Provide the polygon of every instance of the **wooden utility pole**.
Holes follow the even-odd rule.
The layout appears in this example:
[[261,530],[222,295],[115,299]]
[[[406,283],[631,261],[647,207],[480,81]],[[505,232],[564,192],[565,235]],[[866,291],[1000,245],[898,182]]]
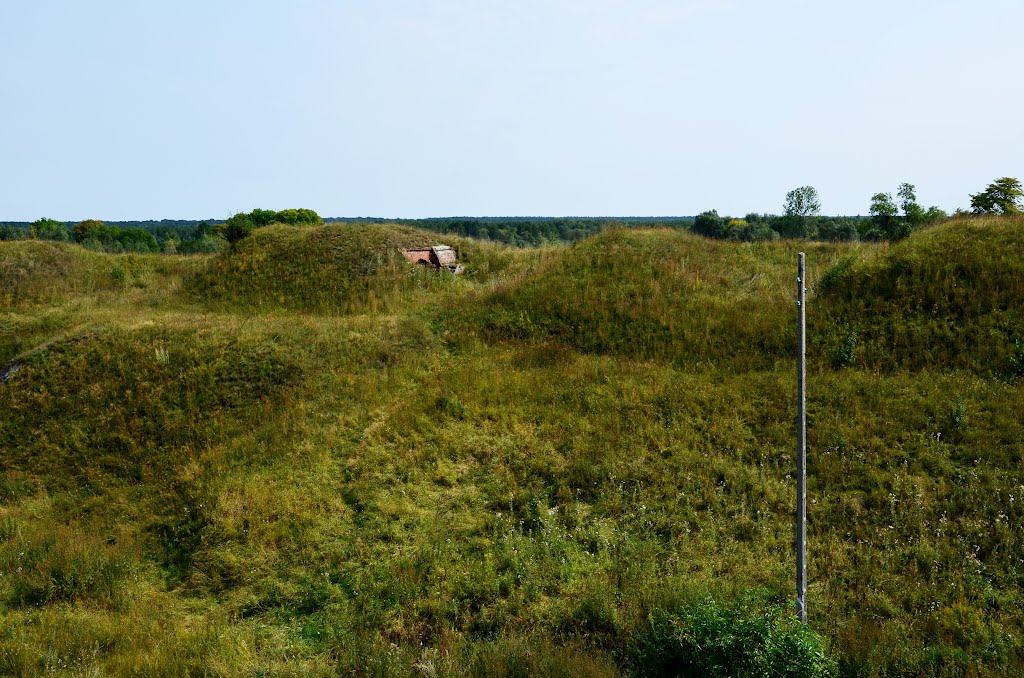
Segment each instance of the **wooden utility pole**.
[[802,251],[799,255],[797,283],[798,282],[798,377],[797,460],[796,544],[797,558],[796,588],[797,592],[797,611],[800,621],[806,625],[807,617],[806,592],[807,588],[806,569],[806,342],[806,297],[805,274],[805,255]]

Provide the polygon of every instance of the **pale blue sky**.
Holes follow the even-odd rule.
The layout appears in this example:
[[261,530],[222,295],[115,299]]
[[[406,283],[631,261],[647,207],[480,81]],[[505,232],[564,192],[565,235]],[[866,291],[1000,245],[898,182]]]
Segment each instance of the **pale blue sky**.
[[997,176],[1024,176],[1024,3],[1019,0],[861,0],[856,2],[720,0],[292,1],[177,0],[173,2],[0,0],[0,220],[186,218],[220,217],[254,208],[311,207],[323,215],[406,217],[462,215],[685,215],[716,207],[720,213],[779,212],[786,190],[808,183],[819,188],[825,213],[865,214],[872,192],[893,191],[904,179],[917,185],[921,202],[953,210]]

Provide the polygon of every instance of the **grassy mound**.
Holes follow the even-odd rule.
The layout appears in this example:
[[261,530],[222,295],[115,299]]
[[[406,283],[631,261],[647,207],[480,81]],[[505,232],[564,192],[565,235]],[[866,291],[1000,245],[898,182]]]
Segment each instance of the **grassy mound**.
[[609,231],[571,247],[532,275],[503,286],[460,312],[458,318],[491,339],[553,341],[588,352],[668,359],[681,364],[709,363],[741,370],[767,366],[792,355],[796,254],[799,249],[807,249],[812,273],[832,264],[845,246],[807,243],[742,244],[708,240],[684,232],[665,230],[634,231]]
[[157,282],[189,265],[190,259],[155,255],[114,255],[92,252],[79,246],[70,244],[29,240],[25,241],[0,242],[0,309],[21,309],[40,304],[58,304],[83,295],[111,295],[157,286]]
[[855,364],[876,369],[962,368],[989,373],[1024,373],[1024,221],[1022,217],[963,218],[917,233],[906,240],[872,257],[842,259],[822,277],[818,286],[816,304],[810,316],[818,347],[838,366]]
[[216,307],[257,311],[279,309],[327,313],[348,313],[387,309],[399,294],[429,282],[431,278],[405,260],[401,250],[412,247],[436,244],[437,236],[407,228],[372,224],[333,224],[313,228],[278,225],[260,229],[214,259],[208,269],[190,279],[186,288],[193,296]]

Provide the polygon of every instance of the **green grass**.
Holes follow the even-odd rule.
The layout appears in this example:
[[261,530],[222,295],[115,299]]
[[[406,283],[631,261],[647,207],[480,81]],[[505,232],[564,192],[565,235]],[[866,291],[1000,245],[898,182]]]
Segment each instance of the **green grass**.
[[436,295],[461,281],[409,265],[401,253],[403,249],[441,243],[455,246],[472,279],[495,274],[515,264],[515,258],[496,246],[463,238],[434,234],[409,228],[371,224],[331,224],[312,228],[279,225],[260,229],[214,259],[209,267],[188,278],[185,289],[190,296],[215,308],[233,312],[294,311],[328,314],[342,314],[390,311],[408,305],[410,296],[425,289]]
[[539,342],[554,342],[587,352],[668,360],[679,365],[735,371],[766,368],[790,356],[796,328],[779,321],[791,309],[795,283],[791,265],[799,249],[809,250],[812,274],[826,269],[850,246],[814,243],[739,244],[708,240],[677,230],[642,231],[607,231],[565,250],[532,275],[512,280],[455,314],[456,321],[481,330],[488,339]]
[[[809,384],[809,630],[793,623],[793,304],[796,243],[732,244],[660,230],[605,233],[573,247],[519,250],[385,227],[270,228],[215,258],[137,258],[139,284],[109,285],[104,272],[130,259],[60,246],[63,274],[43,273],[22,243],[0,244],[0,259],[33,270],[31,292],[0,300],[0,370],[19,365],[0,391],[0,672],[21,675],[596,675],[1017,675],[1024,666],[1024,507],[1024,394],[994,327],[1019,313],[1019,222],[969,219],[917,234],[898,246],[810,245],[812,354]],[[470,271],[458,278],[409,269],[394,253],[417,238],[457,245]],[[916,337],[883,361],[890,331]],[[858,329],[848,357],[836,352],[845,324]],[[935,331],[948,318],[962,319],[955,338]]]
[[961,368],[998,376],[1019,372],[1014,361],[1021,355],[1019,342],[1024,341],[1024,256],[1024,217],[962,219],[928,229],[874,257],[844,259],[822,277],[818,294],[820,312],[814,315],[815,338],[834,355],[844,341],[850,346],[849,357],[837,362],[884,370]]

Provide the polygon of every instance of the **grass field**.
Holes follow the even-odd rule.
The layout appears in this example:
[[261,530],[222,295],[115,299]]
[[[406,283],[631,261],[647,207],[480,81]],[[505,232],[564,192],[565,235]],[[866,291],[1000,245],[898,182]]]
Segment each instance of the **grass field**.
[[[439,275],[405,264],[398,249],[440,239],[408,228],[358,224],[260,229],[233,250],[213,256],[102,255],[69,245],[29,242],[0,244],[0,675],[598,675],[1020,675],[1024,670],[1024,322],[1024,220],[981,218],[943,223],[899,244],[723,243],[669,230],[610,231],[571,246],[520,250],[444,235],[468,266],[465,277]],[[794,262],[802,249],[809,261],[809,629],[793,622]]]

